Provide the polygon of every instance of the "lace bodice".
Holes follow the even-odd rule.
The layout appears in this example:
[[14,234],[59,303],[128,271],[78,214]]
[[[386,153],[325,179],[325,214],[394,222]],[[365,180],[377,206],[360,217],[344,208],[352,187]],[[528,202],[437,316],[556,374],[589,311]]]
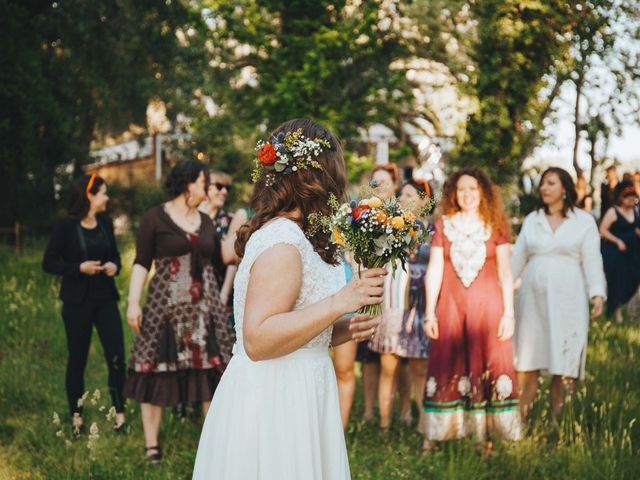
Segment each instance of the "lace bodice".
[[[333,294],[345,285],[345,275],[343,265],[333,266],[325,263],[313,248],[300,227],[293,221],[282,217],[272,221],[253,233],[246,245],[244,256],[239,266],[234,283],[234,310],[236,337],[236,351],[243,349],[243,320],[246,296],[250,275],[251,268],[255,260],[265,251],[272,246],[283,243],[293,245],[299,250],[302,261],[302,283],[299,295],[294,306],[294,310],[301,310]],[[329,327],[307,344],[304,348],[317,347],[329,347],[333,327]]]

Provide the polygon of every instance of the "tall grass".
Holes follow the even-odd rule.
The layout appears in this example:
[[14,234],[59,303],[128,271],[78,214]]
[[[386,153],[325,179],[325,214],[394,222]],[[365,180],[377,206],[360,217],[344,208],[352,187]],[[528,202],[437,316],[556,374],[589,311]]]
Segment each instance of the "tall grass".
[[[72,438],[64,391],[66,347],[55,278],[41,272],[40,265],[41,245],[33,245],[21,258],[15,258],[9,249],[0,249],[0,479],[190,479],[202,418],[195,412],[182,419],[170,410],[165,413],[161,436],[166,458],[160,467],[149,467],[144,463],[142,433],[138,406],[130,402],[126,408],[133,431],[124,436],[113,434],[106,385],[106,368],[99,343],[94,335],[86,377],[85,421],[88,426],[94,423],[93,433],[76,440]],[[541,397],[535,406],[526,438],[518,443],[498,443],[495,455],[485,458],[477,453],[473,442],[465,440],[448,443],[426,458],[420,455],[421,439],[413,427],[401,426],[397,421],[388,433],[381,435],[375,425],[361,423],[362,403],[358,392],[347,436],[352,473],[354,479],[640,479],[640,426],[636,420],[640,415],[640,326],[636,317],[620,326],[601,320],[591,325],[586,380],[579,385],[575,400],[571,403],[559,425],[551,426],[546,420],[549,408],[548,382],[543,383]],[[123,260],[126,269],[118,279],[120,291],[125,292],[133,253],[129,242],[125,242]],[[127,328],[127,352],[133,339]]]

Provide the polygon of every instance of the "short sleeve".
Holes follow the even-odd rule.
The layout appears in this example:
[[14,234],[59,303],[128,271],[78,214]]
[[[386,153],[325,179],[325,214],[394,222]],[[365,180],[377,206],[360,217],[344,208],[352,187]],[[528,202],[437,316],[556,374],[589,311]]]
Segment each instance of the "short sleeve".
[[444,247],[443,227],[444,229],[442,220],[437,220],[434,225],[434,234],[431,243],[431,247]]
[[497,232],[494,235],[494,240],[497,246],[498,246],[511,243],[511,239],[509,233],[507,232],[503,233]]
[[136,240],[136,256],[134,262],[148,270],[150,269],[154,258],[155,250],[156,231],[155,227],[156,223],[155,209],[151,209],[143,216],[137,231]]
[[252,236],[247,244],[243,261],[246,265],[250,268],[258,257],[267,250],[272,247],[279,244],[286,244],[294,246],[299,252],[302,258],[304,258],[306,239],[303,232],[295,222],[287,219],[277,219],[256,232]]

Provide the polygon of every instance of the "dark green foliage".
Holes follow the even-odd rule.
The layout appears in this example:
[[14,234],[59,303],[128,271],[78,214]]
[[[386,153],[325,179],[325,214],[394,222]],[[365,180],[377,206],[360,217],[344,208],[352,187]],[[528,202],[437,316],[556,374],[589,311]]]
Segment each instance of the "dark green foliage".
[[548,106],[547,101],[539,96],[542,88],[546,86],[545,75],[550,74],[555,64],[564,53],[566,47],[562,35],[569,29],[570,17],[567,5],[562,1],[541,2],[537,1],[487,0],[472,4],[472,13],[478,23],[478,38],[471,49],[470,55],[476,67],[477,71],[470,90],[477,102],[477,110],[470,116],[461,146],[452,159],[456,165],[474,166],[484,168],[500,183],[512,181],[518,172],[521,162],[532,151],[529,136],[539,130]]
[[184,70],[190,60],[176,40],[175,31],[178,26],[195,23],[197,19],[181,1],[161,2],[150,0],[113,0],[94,2],[75,0],[53,2],[0,0],[0,47],[2,54],[0,73],[0,200],[0,227],[19,221],[39,226],[54,211],[54,181],[64,184],[66,175],[59,167],[68,164],[78,167],[87,162],[90,144],[97,136],[123,132],[132,123],[145,125],[145,111],[149,98],[158,95],[166,98],[176,84],[187,85]]

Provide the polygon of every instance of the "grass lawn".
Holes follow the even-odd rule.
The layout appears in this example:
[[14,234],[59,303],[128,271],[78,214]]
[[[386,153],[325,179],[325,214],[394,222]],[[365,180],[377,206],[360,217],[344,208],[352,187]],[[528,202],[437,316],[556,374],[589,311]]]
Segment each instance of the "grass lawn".
[[[85,404],[85,423],[97,423],[92,438],[71,439],[64,389],[66,347],[55,278],[40,271],[42,244],[28,247],[22,257],[16,259],[10,249],[0,246],[0,479],[189,479],[193,465],[202,419],[196,413],[182,419],[166,411],[161,436],[165,457],[161,467],[147,467],[144,462],[142,432],[138,406],[132,403],[127,406],[132,431],[126,436],[114,435],[107,419],[109,404],[106,382],[106,370],[100,345],[95,334],[87,369],[86,386],[89,394]],[[395,424],[386,435],[379,434],[375,425],[361,423],[362,404],[358,394],[347,436],[352,475],[356,479],[640,479],[640,424],[640,314],[631,312],[623,325],[617,325],[601,320],[591,325],[586,381],[579,385],[577,397],[567,410],[559,428],[551,428],[545,421],[548,409],[547,384],[533,414],[534,420],[525,439],[517,444],[497,443],[496,455],[487,459],[477,454],[472,441],[450,442],[426,459],[419,454],[421,439],[414,428]],[[120,291],[125,293],[133,252],[128,242],[122,258],[126,268],[118,280]],[[126,328],[127,354],[132,341],[132,333]],[[61,425],[53,424],[54,412],[60,416]]]

